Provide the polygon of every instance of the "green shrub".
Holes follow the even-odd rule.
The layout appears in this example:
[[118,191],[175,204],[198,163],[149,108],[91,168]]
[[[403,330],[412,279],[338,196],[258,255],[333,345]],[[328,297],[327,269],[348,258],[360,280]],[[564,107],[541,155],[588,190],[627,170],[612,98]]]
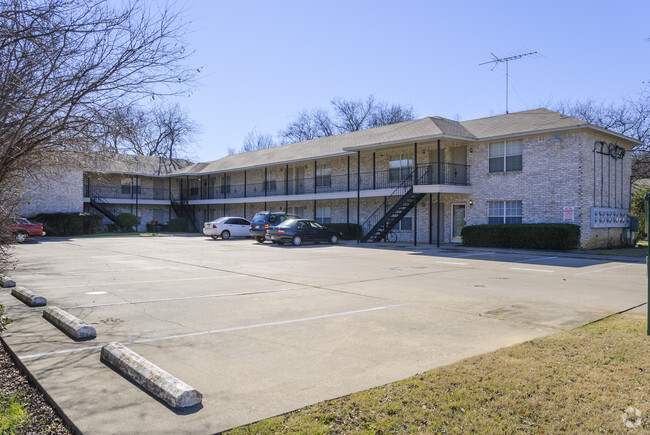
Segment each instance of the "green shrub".
[[82,221],[83,229],[84,234],[92,234],[99,233],[101,230],[104,217],[102,214],[88,213],[82,213],[79,215]]
[[116,216],[115,222],[120,228],[122,232],[128,232],[134,230],[132,229],[140,223],[138,217],[131,213],[121,213]]
[[574,248],[579,244],[580,230],[579,226],[572,224],[548,223],[541,223],[537,224],[511,224],[466,226],[462,231],[463,244],[468,246],[514,248],[563,250]]
[[168,227],[168,231],[171,232],[187,232],[188,230],[188,222],[186,219],[182,218],[174,218],[169,221]]
[[92,234],[100,231],[103,218],[102,214],[78,213],[41,213],[29,218],[30,221],[42,223],[46,234],[52,236],[70,236],[82,234]]
[[340,231],[342,234],[342,239],[347,240],[357,240],[357,234],[360,233],[360,225],[356,224],[338,223],[328,223],[322,225],[326,226],[326,227]]
[[639,218],[639,230],[637,236],[639,238],[643,238],[647,237],[646,230],[646,219],[645,200],[645,196],[650,190],[649,188],[645,188],[638,191],[632,196],[631,201],[631,215]]

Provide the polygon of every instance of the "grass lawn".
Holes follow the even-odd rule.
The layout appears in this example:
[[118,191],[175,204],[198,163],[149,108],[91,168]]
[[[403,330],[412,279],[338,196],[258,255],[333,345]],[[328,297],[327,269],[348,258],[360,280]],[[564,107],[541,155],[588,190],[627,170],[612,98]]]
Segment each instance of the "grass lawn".
[[468,359],[394,383],[311,406],[297,411],[232,430],[233,434],[268,433],[516,433],[650,433],[650,339],[646,334],[646,317],[638,314],[622,314],[573,330],[559,333]]

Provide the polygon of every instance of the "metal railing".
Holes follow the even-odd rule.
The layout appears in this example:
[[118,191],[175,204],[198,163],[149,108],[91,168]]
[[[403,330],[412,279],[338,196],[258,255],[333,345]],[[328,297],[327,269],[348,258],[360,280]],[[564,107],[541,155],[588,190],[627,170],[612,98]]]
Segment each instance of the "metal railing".
[[[357,174],[340,174],[317,177],[306,177],[294,179],[262,182],[251,182],[244,184],[237,184],[183,188],[180,194],[185,200],[239,198],[260,198],[270,196],[277,196],[356,191],[358,181],[361,190],[395,189],[414,174],[413,167],[360,173],[357,181]],[[470,185],[469,166],[450,163],[440,163],[440,180],[438,176],[438,164],[434,162],[417,164],[418,178],[415,184],[422,185]],[[170,200],[169,188],[148,188],[140,186],[92,186],[84,185],[85,193],[89,189],[106,199],[137,199]],[[424,178],[421,174],[428,174]]]

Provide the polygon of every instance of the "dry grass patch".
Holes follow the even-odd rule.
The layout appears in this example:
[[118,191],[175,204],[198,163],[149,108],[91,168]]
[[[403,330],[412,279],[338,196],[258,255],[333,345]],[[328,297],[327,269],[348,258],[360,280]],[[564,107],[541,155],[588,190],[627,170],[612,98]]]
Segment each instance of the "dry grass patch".
[[[615,316],[584,327],[502,349],[495,352],[471,358],[391,384],[321,403],[287,414],[235,429],[232,433],[420,433],[424,432],[443,433],[620,433],[628,431],[636,433],[650,433],[650,339],[646,334],[645,316],[628,314]],[[641,425],[633,429],[626,428],[622,415],[629,406],[641,411]]]

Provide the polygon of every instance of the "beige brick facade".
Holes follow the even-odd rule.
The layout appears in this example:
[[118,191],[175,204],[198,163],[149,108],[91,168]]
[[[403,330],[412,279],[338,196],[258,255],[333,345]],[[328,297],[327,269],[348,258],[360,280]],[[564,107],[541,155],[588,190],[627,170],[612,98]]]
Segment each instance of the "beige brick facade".
[[[176,216],[172,202],[184,201],[190,206],[199,224],[225,215],[252,218],[256,212],[264,210],[292,212],[302,217],[338,223],[364,223],[400,183],[401,178],[418,166],[417,190],[424,197],[394,229],[400,242],[453,242],[463,225],[488,224],[490,205],[520,203],[521,223],[569,222],[581,226],[581,246],[589,248],[619,245],[624,229],[620,227],[592,228],[591,217],[592,209],[628,211],[630,204],[631,151],[634,141],[543,109],[532,111],[460,123],[439,118],[431,118],[299,144],[223,158],[237,162],[228,165],[220,161],[191,166],[177,174],[108,174],[96,171],[63,170],[54,174],[55,186],[51,186],[48,195],[39,195],[40,186],[29,191],[24,209],[29,214],[38,211],[81,211],[93,193],[107,199],[117,209],[139,215],[142,230],[148,222],[157,221],[164,224]],[[521,170],[490,171],[490,143],[521,140]],[[397,141],[393,128],[399,132],[421,126],[423,132],[431,130],[432,122],[451,133],[421,133],[415,129]],[[319,155],[317,146],[334,154]],[[515,134],[520,123],[525,133]],[[386,139],[374,131],[387,131]],[[438,155],[442,170],[438,181]],[[342,141],[336,149],[327,144]],[[357,194],[361,199],[357,208]]]

